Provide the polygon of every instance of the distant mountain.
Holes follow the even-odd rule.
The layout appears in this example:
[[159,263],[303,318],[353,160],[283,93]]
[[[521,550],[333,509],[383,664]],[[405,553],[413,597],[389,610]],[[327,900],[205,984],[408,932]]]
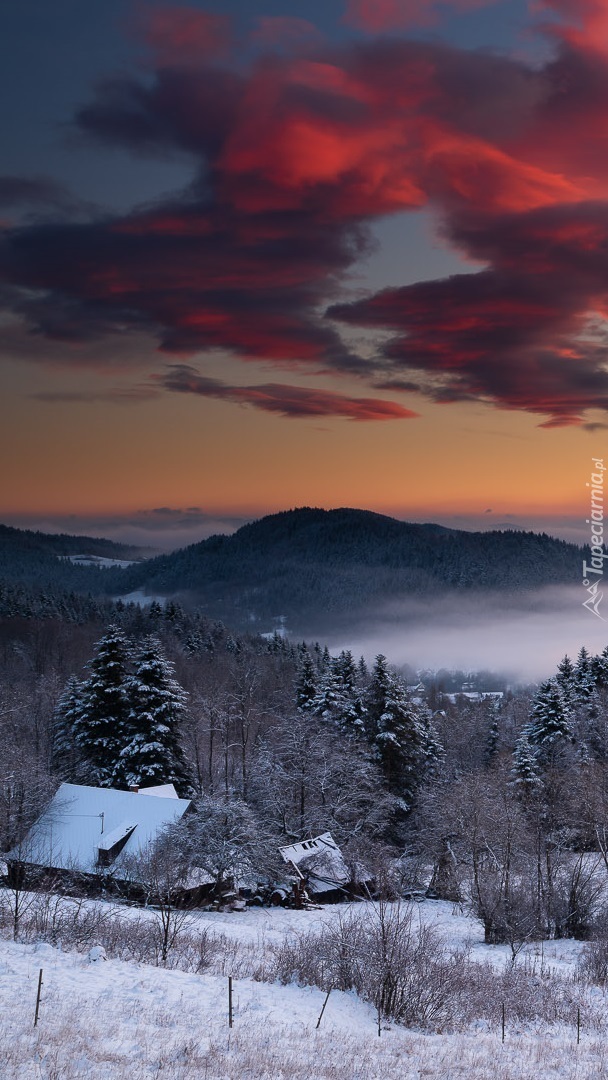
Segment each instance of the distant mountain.
[[16,584],[63,588],[81,592],[101,593],[106,590],[102,570],[117,563],[128,563],[141,558],[144,553],[141,549],[113,542],[107,539],[61,534],[49,534],[0,525],[0,581]]
[[580,581],[582,549],[544,534],[518,531],[466,532],[430,524],[411,524],[370,512],[352,509],[326,510],[303,508],[272,515],[245,526],[230,536],[218,536],[119,572],[108,571],[106,581],[121,592],[143,591],[156,596],[178,596],[200,605],[205,613],[238,628],[267,629],[284,616],[289,628],[302,632],[319,632],[329,626],[361,620],[369,609],[403,598],[434,596],[444,590],[526,590],[550,584],[574,584]]

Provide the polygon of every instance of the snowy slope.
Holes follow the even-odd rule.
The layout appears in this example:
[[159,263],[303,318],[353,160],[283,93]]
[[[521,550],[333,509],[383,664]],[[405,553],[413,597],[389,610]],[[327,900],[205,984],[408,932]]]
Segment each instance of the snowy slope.
[[[114,960],[89,961],[88,954],[67,954],[46,944],[28,945],[0,941],[0,1074],[3,1080],[109,1080],[161,1078],[168,1080],[360,1080],[457,1080],[526,1080],[536,1078],[608,1080],[604,1056],[605,1034],[584,1029],[579,1047],[574,1026],[523,1031],[509,1030],[503,1047],[499,1030],[480,1025],[463,1034],[426,1035],[384,1023],[379,1039],[375,1011],[349,993],[332,992],[320,1028],[315,1028],[325,996],[318,989],[258,983],[248,979],[234,979],[235,1026],[227,1028],[227,977],[200,975]],[[196,922],[263,950],[266,942],[284,939],[340,915],[335,907],[316,912],[249,911],[232,915],[197,914]],[[473,937],[473,949],[492,953],[498,963],[504,959],[504,951],[483,949],[477,924],[452,910],[450,904],[421,904],[419,917],[440,923],[454,943]],[[564,967],[570,964],[581,946],[566,942],[545,945],[545,959]],[[33,1026],[39,968],[44,972],[39,1025]]]

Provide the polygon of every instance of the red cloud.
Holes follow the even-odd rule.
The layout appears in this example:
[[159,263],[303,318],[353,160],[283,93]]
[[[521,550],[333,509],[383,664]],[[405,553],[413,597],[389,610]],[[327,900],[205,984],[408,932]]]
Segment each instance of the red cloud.
[[374,398],[349,397],[328,391],[292,385],[268,384],[253,386],[233,386],[211,378],[201,376],[188,365],[173,365],[159,381],[165,389],[173,391],[220,399],[253,406],[258,409],[291,418],[338,417],[356,421],[372,421],[416,418],[418,414],[391,401]]
[[565,20],[565,24],[554,28],[554,32],[565,40],[577,45],[605,53],[608,48],[608,11],[605,0],[540,0],[541,6],[555,12]]
[[387,367],[397,374],[380,386],[398,388],[403,368],[410,372],[409,389],[417,389],[441,401],[480,399],[501,406],[550,416],[544,427],[580,423],[586,409],[608,409],[608,373],[605,368],[603,321],[608,315],[608,205],[586,204],[533,211],[525,215],[471,219],[452,225],[455,240],[473,257],[490,259],[494,268],[474,274],[458,275],[446,280],[386,290],[367,300],[331,308],[329,315],[355,325],[394,330],[398,333],[382,347]]
[[439,20],[438,6],[443,7],[453,5],[460,11],[474,10],[494,3],[497,0],[348,0],[346,10],[345,21],[369,33],[376,33],[413,26],[427,26],[435,24]]
[[[39,224],[5,231],[0,253],[5,302],[41,339],[87,344],[111,333],[153,333],[162,352],[183,356],[224,349],[243,359],[360,375],[372,383],[417,390],[441,401],[472,398],[573,423],[586,409],[608,405],[601,322],[608,312],[607,218],[608,198],[608,76],[604,59],[588,36],[606,7],[589,1],[581,5],[582,29],[553,38],[554,52],[544,65],[403,39],[350,43],[341,47],[309,42],[305,53],[287,48],[245,61],[220,63],[227,23],[186,8],[157,9],[147,27],[147,41],[162,52],[153,78],[106,81],[76,120],[86,135],[142,153],[190,155],[194,179],[181,196],[110,219]],[[436,212],[448,243],[486,267],[484,272],[389,290],[351,305],[337,303],[350,270],[369,248],[368,226],[385,215],[425,206]],[[393,331],[394,338],[370,360],[345,343],[335,321]],[[271,382],[263,387],[222,388],[222,396],[275,409],[288,398]],[[292,416],[315,400],[307,389],[283,411]],[[331,395],[334,408],[340,399],[360,415],[367,400]],[[552,3],[567,14],[567,0]],[[329,304],[333,322],[322,317]]]
[[166,8],[160,7],[146,11],[140,18],[141,36],[161,66],[168,65],[201,64],[206,58],[214,57],[227,51],[231,43],[231,20],[226,16],[209,13],[185,6]]

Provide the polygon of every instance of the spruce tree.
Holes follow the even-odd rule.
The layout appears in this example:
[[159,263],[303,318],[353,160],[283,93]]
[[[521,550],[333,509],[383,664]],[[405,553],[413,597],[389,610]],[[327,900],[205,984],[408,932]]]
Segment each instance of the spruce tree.
[[378,755],[382,769],[390,791],[401,799],[403,810],[411,809],[415,794],[424,778],[431,774],[443,751],[434,732],[429,711],[426,707],[414,704],[400,681],[390,673],[385,656],[380,655],[376,658],[366,700],[368,736]]
[[591,757],[598,761],[605,761],[608,755],[608,720],[606,716],[605,695],[596,691],[587,699],[583,707],[578,710],[579,726],[584,743]]
[[183,751],[179,739],[179,726],[186,704],[187,694],[175,679],[173,666],[163,655],[158,640],[148,637],[136,661],[133,674],[126,679],[126,692],[130,707],[127,722],[127,738],[116,762],[113,774],[114,786],[122,787],[159,785],[173,783],[180,794],[186,794],[189,789],[190,781]]
[[379,727],[380,719],[385,710],[387,698],[392,682],[386,657],[382,654],[378,654],[375,659],[366,696],[368,736],[373,743]]
[[423,707],[416,706],[409,698],[405,689],[394,681],[387,695],[384,712],[380,718],[375,739],[383,772],[390,791],[402,799],[405,810],[411,809],[415,795],[422,782],[433,770],[441,754],[441,749],[432,728],[428,711]]
[[576,675],[575,666],[566,654],[559,664],[556,677],[556,681],[561,688],[564,698],[570,707],[574,706],[577,694]]
[[512,771],[513,781],[517,788],[525,798],[529,798],[539,793],[542,789],[542,781],[538,758],[538,749],[531,744],[527,729],[524,729],[516,744],[513,757],[513,767]]
[[571,714],[564,697],[562,690],[556,680],[551,679],[541,685],[532,707],[529,724],[527,728],[528,738],[532,744],[547,748],[559,741],[572,739]]
[[112,787],[115,766],[129,733],[129,703],[126,685],[130,660],[130,646],[122,631],[116,626],[111,626],[106,634],[97,644],[97,653],[89,665],[91,674],[82,687],[80,704],[74,726],[76,747],[84,759],[83,774],[86,782],[95,786]]
[[317,694],[317,668],[307,650],[303,656],[296,686],[296,707],[301,711],[306,711],[310,709]]
[[365,659],[362,655],[357,663],[357,676],[360,686],[367,686],[369,679],[369,673]]
[[576,695],[579,701],[583,702],[592,695],[595,688],[595,681],[592,660],[586,648],[582,646],[579,652],[574,672],[574,679]]
[[82,684],[73,674],[68,680],[54,710],[51,732],[51,769],[62,781],[76,783],[81,782],[86,772],[83,768],[82,755],[76,743],[76,729],[82,701]]
[[539,764],[545,767],[555,767],[563,756],[566,747],[574,742],[572,711],[568,706],[560,686],[555,679],[550,679],[541,685],[532,706],[529,723],[524,730],[530,743],[539,749]]
[[599,655],[593,657],[591,664],[596,689],[605,689],[608,685],[608,646],[606,646]]
[[334,660],[332,665],[334,673],[340,677],[345,685],[349,690],[353,690],[356,684],[357,678],[357,673],[352,654],[349,650],[342,650],[338,657]]
[[359,693],[355,686],[346,682],[341,672],[340,666],[335,661],[332,669],[325,678],[308,707],[312,715],[325,722],[333,725],[344,734],[348,736],[359,736],[365,734],[365,709]]

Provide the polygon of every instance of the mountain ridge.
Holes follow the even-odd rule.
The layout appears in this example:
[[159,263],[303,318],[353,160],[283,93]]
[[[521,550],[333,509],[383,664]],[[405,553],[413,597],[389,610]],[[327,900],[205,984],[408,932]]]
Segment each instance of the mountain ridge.
[[74,565],[69,556],[101,553],[125,556],[134,550],[101,539],[37,534],[0,525],[0,579],[42,587],[55,586],[101,597],[139,595],[175,598],[238,630],[266,630],[285,621],[296,632],[321,632],[329,625],[363,619],[369,611],[394,601],[453,593],[530,590],[541,586],[579,583],[583,549],[545,534],[515,530],[468,532],[430,523],[410,523],[373,512],[345,507],[329,510],[301,507],[262,517],[229,535],[219,534],[175,551],[142,560],[124,568]]
[[150,559],[121,573],[121,580],[128,583],[129,591],[142,590],[155,595],[189,595],[208,612],[234,626],[244,627],[285,616],[291,626],[306,629],[320,617],[361,616],[367,607],[403,596],[422,596],[444,590],[530,589],[543,584],[573,584],[580,580],[581,548],[543,533],[515,531],[467,532],[433,524],[408,523],[369,511],[346,508],[330,510],[302,507],[267,516],[243,526],[230,536],[217,535],[177,551]]

